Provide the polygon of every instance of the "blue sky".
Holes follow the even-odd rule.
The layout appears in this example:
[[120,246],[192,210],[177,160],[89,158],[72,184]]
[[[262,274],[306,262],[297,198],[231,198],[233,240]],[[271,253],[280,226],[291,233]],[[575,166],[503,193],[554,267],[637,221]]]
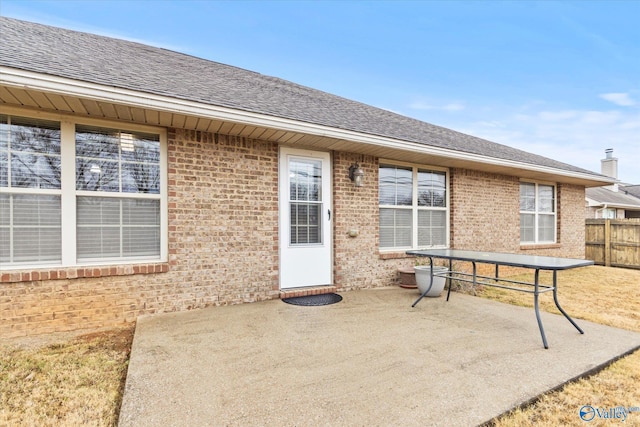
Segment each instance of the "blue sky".
[[131,40],[175,50],[278,77],[555,159],[598,172],[605,148],[612,148],[619,161],[619,179],[640,185],[640,1],[513,1],[509,2],[461,1],[358,2],[336,1],[30,1],[0,0],[0,15]]

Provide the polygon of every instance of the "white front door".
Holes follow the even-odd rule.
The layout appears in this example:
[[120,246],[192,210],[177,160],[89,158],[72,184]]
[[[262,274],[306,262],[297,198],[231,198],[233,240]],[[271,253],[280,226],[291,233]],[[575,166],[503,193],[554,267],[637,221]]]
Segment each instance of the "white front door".
[[280,289],[332,284],[332,243],[331,222],[332,218],[331,205],[330,153],[281,147],[280,152],[279,183],[280,189],[279,202],[280,234]]

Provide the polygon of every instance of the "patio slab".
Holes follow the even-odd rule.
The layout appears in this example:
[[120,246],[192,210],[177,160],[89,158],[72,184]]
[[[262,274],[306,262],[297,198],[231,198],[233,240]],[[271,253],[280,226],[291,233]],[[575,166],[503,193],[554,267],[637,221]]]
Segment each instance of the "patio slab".
[[585,332],[583,336],[561,315],[541,313],[550,349],[544,350],[533,310],[455,293],[447,303],[444,297],[426,299],[411,309],[418,291],[398,288],[383,289],[345,292],[341,303],[318,307],[293,306],[278,300],[143,317],[138,319],[119,422],[119,426],[237,426],[270,425],[287,426],[386,425],[421,426],[430,425],[465,426],[481,424],[522,403],[640,347],[640,334],[575,319]]

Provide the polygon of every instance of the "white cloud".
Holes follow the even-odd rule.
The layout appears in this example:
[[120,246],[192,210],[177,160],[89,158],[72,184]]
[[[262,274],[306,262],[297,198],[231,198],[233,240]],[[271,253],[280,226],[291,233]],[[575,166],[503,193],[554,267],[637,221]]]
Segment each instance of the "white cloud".
[[435,110],[452,112],[464,110],[466,108],[464,104],[460,102],[453,102],[447,103],[443,105],[435,105],[421,101],[417,101],[410,104],[409,108],[417,110]]
[[430,110],[435,108],[432,105],[425,103],[421,101],[417,101],[412,103],[409,105],[409,108],[419,110]]
[[450,126],[454,129],[529,152],[534,153],[596,172],[600,172],[600,160],[604,157],[606,148],[613,148],[615,157],[619,159],[619,169],[618,176],[622,181],[640,184],[640,111],[634,109],[621,111],[565,110],[548,110],[525,113],[505,113],[494,120],[489,119],[459,126]]
[[[576,118],[578,112],[570,110],[564,110],[562,111],[542,111],[537,114],[539,119],[545,122],[562,122]],[[526,120],[530,117],[527,115],[519,115]]]
[[502,122],[495,120],[492,120],[488,121],[481,121],[477,123],[478,125],[483,126],[489,128],[505,128],[505,124]]
[[637,102],[631,98],[628,93],[605,93],[599,95],[601,98],[620,106],[633,106],[637,104]]
[[464,104],[460,103],[450,103],[442,107],[444,110],[449,111],[461,111],[465,109],[466,108]]

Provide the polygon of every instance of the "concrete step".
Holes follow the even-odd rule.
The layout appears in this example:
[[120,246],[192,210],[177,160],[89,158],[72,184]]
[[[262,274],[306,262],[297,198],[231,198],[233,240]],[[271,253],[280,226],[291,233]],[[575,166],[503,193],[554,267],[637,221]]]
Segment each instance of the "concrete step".
[[307,296],[312,295],[317,295],[331,293],[335,292],[337,289],[337,287],[333,285],[324,285],[322,286],[304,287],[298,288],[294,288],[284,289],[280,291],[280,298],[283,299],[287,298]]

